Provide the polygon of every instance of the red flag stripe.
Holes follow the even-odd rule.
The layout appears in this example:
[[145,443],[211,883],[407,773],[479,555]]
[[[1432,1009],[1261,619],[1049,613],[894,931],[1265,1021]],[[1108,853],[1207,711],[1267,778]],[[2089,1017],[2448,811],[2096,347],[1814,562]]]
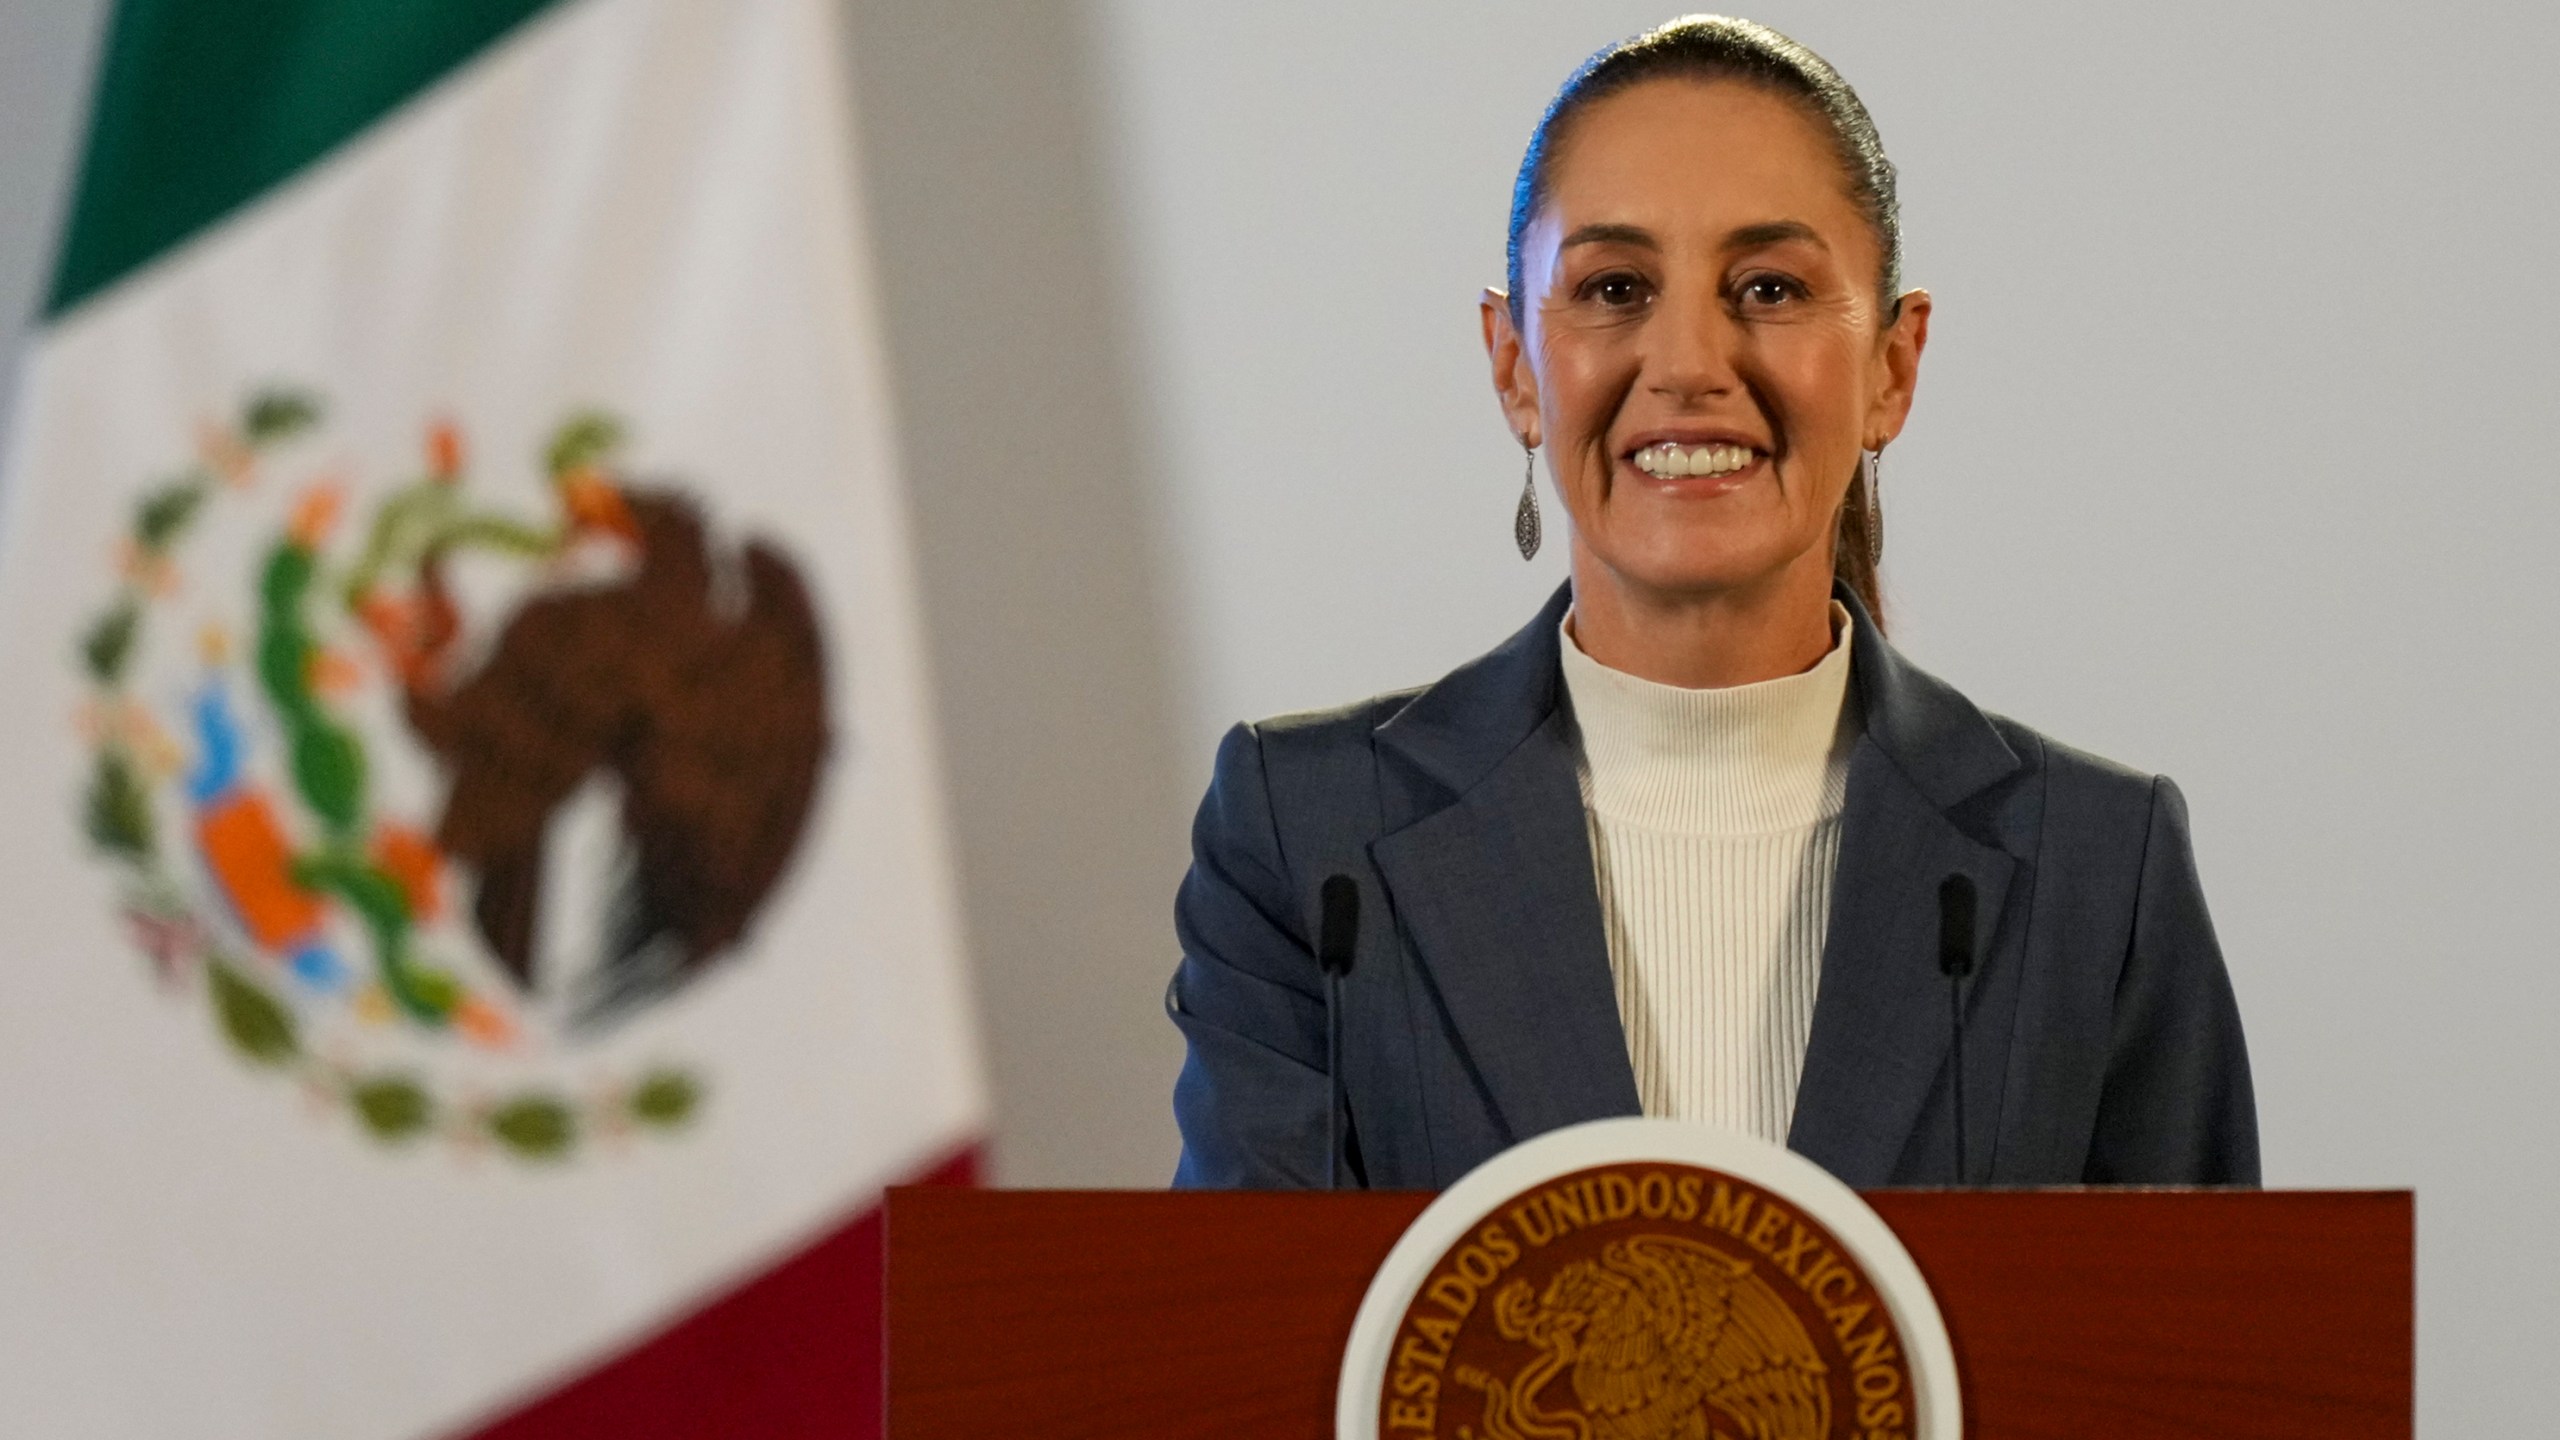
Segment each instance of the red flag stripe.
[[[697,1440],[701,1437],[752,1437],[756,1440],[875,1440],[882,1434],[884,1407],[882,1308],[884,1209],[876,1202],[805,1247],[646,1340],[495,1422],[464,1433],[455,1440]],[[972,1147],[910,1182],[971,1186],[979,1181],[980,1153]]]

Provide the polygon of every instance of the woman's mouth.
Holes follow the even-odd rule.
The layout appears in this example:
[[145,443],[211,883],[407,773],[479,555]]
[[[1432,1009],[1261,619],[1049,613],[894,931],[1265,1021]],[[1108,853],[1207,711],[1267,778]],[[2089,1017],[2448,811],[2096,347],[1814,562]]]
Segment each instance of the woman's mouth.
[[[1750,446],[1728,443],[1683,444],[1674,442],[1660,442],[1640,447],[1627,458],[1630,464],[1645,476],[1658,481],[1680,482],[1701,480],[1737,483],[1763,458],[1760,452]],[[1728,488],[1730,484],[1699,487],[1683,484],[1682,489],[1705,488],[1716,492]]]

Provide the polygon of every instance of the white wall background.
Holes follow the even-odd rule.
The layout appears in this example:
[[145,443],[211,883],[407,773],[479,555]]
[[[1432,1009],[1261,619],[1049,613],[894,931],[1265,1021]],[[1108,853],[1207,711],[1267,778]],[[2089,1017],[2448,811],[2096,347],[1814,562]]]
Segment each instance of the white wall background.
[[[2251,1033],[2271,1184],[2420,1189],[2421,1432],[2446,1438],[2530,1431],[2544,1339],[2560,1330],[2560,1244],[2543,1215],[2560,1176],[2559,928],[2560,497],[2559,103],[2545,73],[2560,49],[2560,11],[2522,3],[2082,6],[1771,1],[1754,13],[1823,51],[1861,88],[1903,173],[1911,273],[1940,303],[1918,411],[1887,463],[1887,587],[1907,650],[1990,706],[2181,782]],[[1226,722],[1429,679],[1515,629],[1562,572],[1555,551],[1524,567],[1508,547],[1519,468],[1488,394],[1474,338],[1474,289],[1498,275],[1506,189],[1528,127],[1552,86],[1586,51],[1668,13],[1626,1],[1202,4],[1195,0],[848,0],[960,837],[999,1104],[999,1173],[1011,1183],[1158,1184],[1174,1153],[1164,1095],[1180,1050],[1158,1010],[1188,812]],[[99,0],[0,4],[0,362],[48,248]]]

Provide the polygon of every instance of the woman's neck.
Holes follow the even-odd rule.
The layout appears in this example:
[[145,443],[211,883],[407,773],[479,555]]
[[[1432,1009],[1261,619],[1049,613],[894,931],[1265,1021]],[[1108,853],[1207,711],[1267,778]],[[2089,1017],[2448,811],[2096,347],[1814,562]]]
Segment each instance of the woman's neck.
[[1584,654],[1610,668],[1661,684],[1693,689],[1724,688],[1804,673],[1833,649],[1830,567],[1791,566],[1761,584],[1729,590],[1672,593],[1628,583],[1577,545],[1573,562],[1572,635]]

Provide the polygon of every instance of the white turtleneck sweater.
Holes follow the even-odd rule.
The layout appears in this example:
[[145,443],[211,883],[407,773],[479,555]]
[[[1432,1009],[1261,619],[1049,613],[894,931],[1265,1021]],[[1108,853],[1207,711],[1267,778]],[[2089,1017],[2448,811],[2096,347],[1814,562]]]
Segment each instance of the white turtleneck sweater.
[[1584,655],[1564,622],[1563,674],[1579,733],[1579,772],[1617,1000],[1644,1113],[1707,1122],[1785,1143],[1806,1051],[1829,911],[1855,721],[1844,704],[1850,672],[1850,617],[1834,602],[1832,652],[1803,674],[1731,688],[1694,690],[1662,685],[1608,668]]

